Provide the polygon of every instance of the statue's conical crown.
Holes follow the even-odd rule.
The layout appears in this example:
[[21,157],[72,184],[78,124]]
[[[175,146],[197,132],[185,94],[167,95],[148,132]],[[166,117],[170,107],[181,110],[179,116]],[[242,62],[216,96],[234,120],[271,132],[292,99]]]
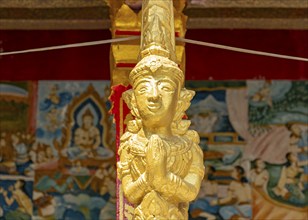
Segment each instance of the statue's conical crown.
[[141,33],[140,56],[140,60],[136,66],[129,75],[130,83],[134,85],[135,80],[150,73],[153,74],[158,70],[169,76],[177,79],[182,85],[184,80],[184,74],[178,66],[176,62],[175,43],[174,18],[173,7],[173,0],[143,0],[142,7],[142,20]]

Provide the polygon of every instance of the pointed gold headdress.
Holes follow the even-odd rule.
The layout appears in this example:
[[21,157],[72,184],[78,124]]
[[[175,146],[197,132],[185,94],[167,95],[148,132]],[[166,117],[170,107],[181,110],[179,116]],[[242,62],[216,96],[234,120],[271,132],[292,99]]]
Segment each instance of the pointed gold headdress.
[[173,11],[173,0],[143,0],[142,9],[141,43],[140,48],[140,60],[130,74],[129,78],[131,85],[140,77],[150,74],[154,74],[158,71],[174,78],[182,85],[184,81],[184,75],[176,62],[175,43],[174,18]]

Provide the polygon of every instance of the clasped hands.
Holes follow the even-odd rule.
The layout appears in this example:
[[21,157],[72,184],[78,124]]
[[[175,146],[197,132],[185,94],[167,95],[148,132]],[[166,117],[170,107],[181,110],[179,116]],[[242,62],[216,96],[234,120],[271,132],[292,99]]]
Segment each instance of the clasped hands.
[[162,187],[167,184],[168,184],[167,175],[168,174],[167,167],[167,153],[163,142],[161,138],[157,135],[152,135],[147,146],[146,153],[146,165],[145,178],[147,182],[152,189],[160,191],[161,187]]

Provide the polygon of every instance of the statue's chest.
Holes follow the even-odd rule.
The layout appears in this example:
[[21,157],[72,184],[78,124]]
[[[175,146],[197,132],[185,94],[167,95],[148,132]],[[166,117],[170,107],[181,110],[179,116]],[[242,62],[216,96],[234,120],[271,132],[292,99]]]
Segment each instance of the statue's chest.
[[[189,169],[192,162],[192,154],[190,150],[189,150],[185,152],[177,152],[179,153],[167,151],[167,172],[171,172],[180,177],[183,178],[188,174]],[[146,171],[147,163],[145,156],[136,156],[132,159],[131,164],[131,170],[133,178],[136,179],[142,174]]]
[[192,160],[192,154],[190,150],[188,152],[171,155],[168,157],[167,162],[167,170],[183,178],[188,174]]

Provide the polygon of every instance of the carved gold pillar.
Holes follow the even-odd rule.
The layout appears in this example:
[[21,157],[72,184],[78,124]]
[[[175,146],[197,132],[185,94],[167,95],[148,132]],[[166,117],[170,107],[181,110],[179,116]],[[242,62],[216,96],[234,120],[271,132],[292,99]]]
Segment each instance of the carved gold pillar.
[[126,4],[121,5],[118,10],[112,9],[112,34],[114,38],[141,34],[141,40],[111,44],[111,75],[114,94],[110,97],[113,102],[113,112],[117,126],[118,162],[118,211],[117,215],[118,219],[188,219],[188,204],[197,196],[204,173],[203,155],[199,146],[199,137],[196,132],[188,129],[191,121],[182,119],[195,92],[184,89],[185,49],[183,44],[175,45],[175,36],[184,37],[186,29],[186,17],[180,12],[184,6],[184,1],[176,1],[176,9],[173,10],[173,1],[143,0],[142,11],[135,12]]
[[[137,64],[140,48],[140,43],[139,39],[134,41],[130,41],[111,44],[110,61],[111,80],[113,86],[120,85],[129,85],[128,76],[133,67]],[[140,36],[141,18],[141,11],[135,11],[126,4],[124,0],[106,0],[110,8],[111,30],[112,38],[126,37],[131,36]],[[182,12],[185,6],[185,0],[175,0],[174,3],[175,10],[174,11],[174,18],[175,36],[180,37],[185,37],[187,17]],[[185,45],[179,42],[176,46],[176,61],[179,65],[181,69],[185,72]]]

